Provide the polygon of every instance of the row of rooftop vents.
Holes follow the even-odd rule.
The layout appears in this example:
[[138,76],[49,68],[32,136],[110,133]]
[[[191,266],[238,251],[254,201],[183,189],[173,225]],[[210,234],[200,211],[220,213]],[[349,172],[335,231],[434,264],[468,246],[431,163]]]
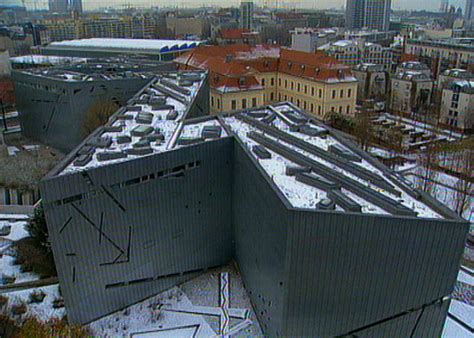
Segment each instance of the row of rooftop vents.
[[[150,145],[159,146],[168,141],[158,121],[168,121],[178,123],[179,114],[175,106],[167,101],[171,98],[185,105],[187,109],[193,98],[193,92],[189,87],[202,80],[202,72],[191,72],[182,74],[170,73],[159,77],[128,103],[126,107],[120,109],[113,116],[106,125],[102,127],[99,133],[88,138],[85,143],[78,151],[72,166],[79,167],[84,167],[92,161],[95,153],[97,161],[104,162],[128,157],[130,155],[141,156],[151,154],[155,151]],[[127,121],[133,122],[134,126],[129,131],[125,132]],[[130,145],[124,149],[115,147],[114,145]],[[109,136],[103,136],[107,133],[117,133],[117,135]],[[205,132],[203,138],[209,137]],[[151,111],[145,110],[146,105]],[[135,143],[134,139],[139,138]]]
[[[277,118],[281,119],[289,128],[293,132],[297,132],[314,137],[327,138],[328,130],[319,126],[309,124],[309,119],[292,110],[278,111],[269,107],[272,112],[260,111],[236,114],[236,118],[255,128],[257,131],[250,131],[246,136],[258,144],[252,147],[252,151],[258,159],[264,160],[272,157],[270,150],[295,164],[286,166],[286,175],[292,176],[298,181],[312,187],[325,191],[327,198],[322,199],[317,203],[317,208],[323,210],[334,210],[337,205],[346,211],[355,212],[361,212],[362,206],[357,202],[346,195],[341,188],[346,190],[360,197],[370,203],[394,215],[413,216],[418,215],[415,211],[405,206],[398,200],[401,196],[400,191],[393,185],[378,175],[354,163],[363,161],[360,156],[348,149],[337,144],[329,146],[327,151],[275,127],[272,123]],[[316,156],[331,164],[336,166],[364,181],[369,182],[369,187],[350,177],[336,172],[329,167],[299,152],[295,148]],[[370,187],[383,190],[394,196],[395,200]],[[283,145],[282,141],[290,146]]]

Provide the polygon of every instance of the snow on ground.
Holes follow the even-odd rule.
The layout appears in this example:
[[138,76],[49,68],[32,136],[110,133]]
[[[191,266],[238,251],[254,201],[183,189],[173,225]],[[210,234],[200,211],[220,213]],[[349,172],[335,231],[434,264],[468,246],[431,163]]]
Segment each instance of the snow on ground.
[[467,273],[461,270],[460,272],[459,270],[458,281],[460,282],[474,286],[474,276],[470,275]]
[[[459,179],[453,176],[440,172],[434,171],[430,178],[433,182],[431,185],[431,195],[451,209],[455,209],[454,204],[456,200],[455,196],[456,194],[455,190],[454,190],[449,187],[455,187]],[[422,178],[413,174],[424,176],[426,169],[422,167],[416,167],[414,170],[404,173],[405,178],[416,186],[423,182],[423,178]],[[464,212],[463,217],[471,222],[474,222],[474,199],[471,198],[471,206]],[[437,184],[438,182],[442,184]]]
[[26,273],[21,271],[21,265],[14,265],[15,259],[15,252],[12,246],[13,242],[29,236],[25,228],[27,222],[23,221],[14,222],[0,221],[0,228],[8,225],[12,227],[9,236],[0,236],[0,286],[2,283],[2,276],[15,277],[14,283],[18,283],[31,281],[39,279],[37,275],[33,273]]
[[[197,277],[185,283],[180,286],[194,305],[203,306],[218,306],[219,302],[219,293],[218,289],[219,283],[219,272],[228,272],[230,284],[230,308],[246,309],[250,309],[249,319],[253,322],[250,326],[231,336],[234,337],[248,337],[263,336],[263,334],[251,304],[250,299],[244,286],[241,277],[237,272],[233,265],[227,265]],[[206,316],[205,318],[215,332],[218,332],[219,326],[217,317]],[[240,320],[231,318],[230,327],[234,327]]]
[[12,241],[16,241],[29,236],[29,235],[25,227],[27,223],[28,222],[22,221],[12,222],[4,221],[0,221],[0,228],[7,225],[11,226],[11,231],[9,235],[7,236],[0,236],[0,238],[4,238],[4,239]]
[[[170,311],[174,309],[198,312],[193,306],[210,307],[219,307],[219,272],[228,272],[230,283],[230,308],[250,310],[249,317],[251,324],[231,337],[238,337],[261,336],[262,333],[242,281],[240,277],[232,266],[228,265],[208,272],[198,277],[134,305],[93,322],[89,326],[95,335],[102,337],[129,336],[134,338],[153,337],[207,337],[216,336],[219,329],[219,322],[218,317],[184,313]],[[230,328],[243,321],[231,318]]]
[[[169,333],[168,337],[177,337],[176,331],[166,329],[198,325],[199,327],[196,337],[206,337],[215,336],[216,334],[202,316],[158,310],[158,306],[183,307],[190,307],[192,303],[179,287],[175,287],[169,290],[129,307],[125,310],[119,311],[93,322],[89,326],[95,335],[102,337],[106,337],[127,336],[148,333],[150,333],[142,336],[152,336],[153,331],[165,330]],[[160,337],[166,337],[160,333]]]
[[[452,300],[449,309],[449,313],[464,323],[470,328],[474,328],[474,305],[473,307],[474,301],[472,298],[472,289],[474,286],[474,276],[461,270],[460,270],[457,278],[458,283],[455,289],[455,294],[457,288],[458,292],[465,292],[467,296],[464,300],[470,301],[471,305],[464,302],[460,301],[463,297],[458,297]],[[474,337],[474,334],[453,319],[448,316],[446,320],[442,336],[444,338],[453,338]],[[472,270],[466,269],[470,271]]]
[[474,335],[466,328],[465,328],[452,319],[448,317],[445,323],[441,338],[472,338]]
[[30,218],[30,216],[25,214],[1,214],[0,212],[0,220],[7,219],[24,219],[26,220]]
[[474,327],[474,307],[457,300],[452,300],[449,309],[449,313],[450,313],[471,327]]
[[[1,295],[9,298],[8,306],[10,309],[12,305],[18,305],[24,303],[27,305],[27,313],[22,316],[25,316],[31,315],[43,321],[48,321],[49,319],[56,318],[61,319],[65,314],[65,308],[55,309],[53,307],[53,303],[55,299],[59,298],[59,285],[53,285],[17,291],[12,291]],[[30,303],[30,295],[34,292],[40,292],[41,290],[46,296],[41,303]]]

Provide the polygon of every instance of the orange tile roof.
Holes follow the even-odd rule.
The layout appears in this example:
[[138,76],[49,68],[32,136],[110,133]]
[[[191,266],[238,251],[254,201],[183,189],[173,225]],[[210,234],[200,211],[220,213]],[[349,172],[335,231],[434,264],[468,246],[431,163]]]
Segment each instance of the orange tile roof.
[[402,53],[400,62],[417,61],[419,61],[419,57],[413,54]]
[[250,36],[257,36],[258,32],[251,31],[247,29],[225,29],[220,31],[220,36],[225,39],[241,39],[246,38]]
[[295,76],[309,78],[321,81],[351,81],[355,80],[352,73],[351,68],[339,62],[335,58],[328,56],[323,52],[309,53],[286,49],[282,49],[281,51],[278,71]]
[[[330,82],[346,82],[355,80],[349,67],[340,63],[336,59],[321,52],[313,53],[300,52],[269,45],[252,46],[240,44],[225,46],[200,46],[192,51],[179,57],[175,61],[181,69],[205,69],[210,71],[212,88],[227,86],[242,88],[253,87],[258,85],[255,75],[266,72],[280,72],[300,77],[308,78],[319,81]],[[247,85],[241,86],[239,80],[244,78]]]

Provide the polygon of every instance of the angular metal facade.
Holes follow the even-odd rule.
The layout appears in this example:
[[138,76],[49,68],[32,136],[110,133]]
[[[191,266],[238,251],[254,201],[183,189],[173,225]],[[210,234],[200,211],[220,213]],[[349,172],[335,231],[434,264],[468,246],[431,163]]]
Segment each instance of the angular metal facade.
[[117,101],[119,105],[123,105],[151,80],[149,79],[135,78],[115,80],[97,80],[85,82],[71,82],[29,75],[22,72],[13,72],[12,74],[15,84],[17,103],[23,134],[28,137],[46,144],[67,153],[76,147],[86,136],[83,127],[87,111],[97,102],[108,102]]
[[[287,258],[288,293],[286,297],[285,326],[287,335],[305,335],[330,336],[346,335],[357,329],[392,318],[407,311],[418,310],[450,294],[455,283],[466,230],[466,224],[443,220],[423,220],[412,218],[373,216],[358,214],[338,214],[327,212],[294,211],[289,227]],[[424,327],[419,324],[415,336],[429,336],[432,325]],[[440,333],[444,321],[435,324]]]
[[228,137],[133,160],[66,175],[52,175],[40,183],[54,254],[70,321],[81,323],[87,322],[140,300],[194,276],[204,269],[223,264],[235,258],[263,331],[270,336],[321,336],[356,335],[362,337],[385,336],[406,336],[437,337],[441,331],[449,302],[442,299],[450,294],[454,286],[468,224],[459,220],[431,220],[411,217],[367,215],[358,213],[304,210],[292,208],[238,137]]
[[42,181],[41,188],[49,231],[60,283],[70,320],[82,323],[90,321],[157,293],[195,276],[200,271],[227,263],[232,258],[231,197],[229,189],[232,185],[232,138],[227,138],[166,153],[68,175],[62,175]]

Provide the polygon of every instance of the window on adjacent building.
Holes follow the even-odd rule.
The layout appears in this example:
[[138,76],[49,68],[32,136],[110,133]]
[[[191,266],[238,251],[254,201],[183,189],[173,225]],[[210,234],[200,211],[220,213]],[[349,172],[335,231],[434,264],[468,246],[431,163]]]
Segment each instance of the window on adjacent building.
[[4,204],[7,205],[11,204],[10,190],[7,188],[5,188],[4,191]]
[[297,99],[297,106],[300,107],[300,101],[301,100]]
[[336,97],[336,90],[333,90],[332,93],[332,98],[335,99]]
[[232,100],[231,103],[231,108],[232,110],[236,110],[237,108],[236,104],[236,100]]
[[348,90],[348,98],[352,97],[351,96],[351,91],[353,90],[349,89]]
[[313,86],[311,90],[311,95],[314,96],[315,94],[315,89]]
[[319,89],[319,98],[322,98],[323,94],[323,93],[322,89]]
[[294,88],[294,83],[292,80],[291,85],[291,90],[295,89]]
[[266,79],[262,78],[261,83],[262,86],[265,86],[265,80]]
[[306,84],[305,87],[304,93],[307,94],[308,90],[308,88]]
[[285,88],[288,88],[288,82],[289,81],[285,80]]
[[307,107],[307,102],[305,101],[304,100],[303,105],[303,106],[306,111]]
[[252,99],[252,107],[256,107],[257,105],[257,98],[255,97],[253,98]]
[[279,82],[279,86],[283,85],[282,84],[281,79],[279,79],[278,82]]
[[342,114],[342,111],[343,109],[341,105],[339,108],[339,113]]
[[214,107],[214,98],[215,97],[211,96],[211,106]]
[[343,98],[344,94],[344,92],[342,88],[340,91],[340,98]]
[[271,86],[274,86],[274,78],[271,78]]
[[247,107],[247,100],[246,99],[242,99],[242,109],[246,109]]
[[320,106],[318,106],[318,114],[321,115],[322,109],[322,107]]
[[274,99],[274,94],[272,91],[270,94],[270,100],[273,101]]
[[297,85],[297,91],[300,92],[301,87],[299,82]]
[[350,107],[348,104],[347,109],[346,111],[348,115],[349,113],[350,115]]
[[217,108],[220,109],[221,107],[221,103],[219,97],[217,100]]

